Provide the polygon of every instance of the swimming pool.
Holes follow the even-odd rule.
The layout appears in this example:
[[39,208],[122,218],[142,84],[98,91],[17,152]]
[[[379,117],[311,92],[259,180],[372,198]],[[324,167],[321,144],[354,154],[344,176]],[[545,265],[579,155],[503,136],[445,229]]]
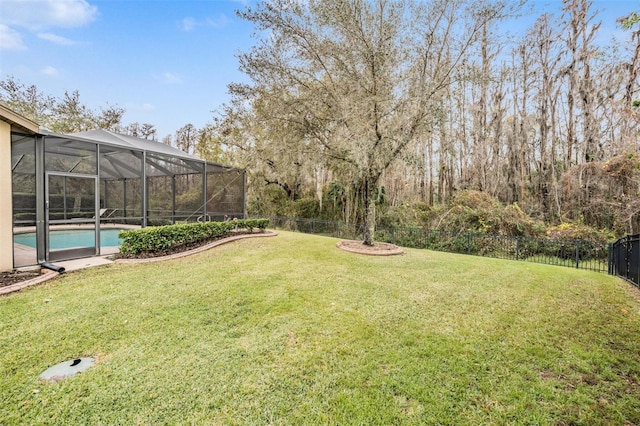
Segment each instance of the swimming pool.
[[[49,249],[54,250],[81,247],[93,247],[95,243],[95,232],[91,229],[78,229],[74,230],[50,230]],[[123,240],[118,238],[118,234],[122,229],[109,228],[100,230],[101,247],[110,247],[119,246]],[[36,236],[35,231],[31,233],[14,234],[14,243],[24,245],[29,247],[36,248]]]

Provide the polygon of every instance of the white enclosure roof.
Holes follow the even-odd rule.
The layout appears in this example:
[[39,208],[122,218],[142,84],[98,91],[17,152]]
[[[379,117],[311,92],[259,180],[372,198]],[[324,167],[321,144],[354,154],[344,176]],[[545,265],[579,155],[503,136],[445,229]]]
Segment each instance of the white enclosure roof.
[[101,143],[143,151],[153,152],[176,157],[192,160],[203,161],[198,158],[173,147],[164,144],[159,142],[149,140],[121,134],[100,129],[90,131],[74,133],[69,136],[75,136]]
[[[191,174],[227,172],[241,170],[236,168],[208,162],[174,147],[158,142],[99,129],[71,134],[58,134],[42,128],[36,133],[44,137],[45,160],[57,171],[68,172],[84,169],[92,170],[96,167],[95,158],[95,145],[102,146],[100,160],[101,176],[106,179],[135,178],[140,176],[140,165],[143,158],[145,163],[147,176],[170,176]],[[28,174],[34,173],[31,167],[16,169],[26,156],[33,152],[33,146],[29,144],[30,135],[22,135],[17,133],[12,136],[12,154],[17,159],[11,168],[17,172]]]

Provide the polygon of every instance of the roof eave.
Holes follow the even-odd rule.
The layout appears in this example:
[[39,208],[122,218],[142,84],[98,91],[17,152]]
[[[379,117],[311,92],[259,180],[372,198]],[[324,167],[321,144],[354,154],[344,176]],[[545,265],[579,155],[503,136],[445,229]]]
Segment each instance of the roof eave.
[[27,118],[15,112],[1,104],[0,105],[0,120],[4,121],[8,123],[12,126],[12,130],[19,132],[25,132],[31,134],[38,134],[40,129],[38,124]]

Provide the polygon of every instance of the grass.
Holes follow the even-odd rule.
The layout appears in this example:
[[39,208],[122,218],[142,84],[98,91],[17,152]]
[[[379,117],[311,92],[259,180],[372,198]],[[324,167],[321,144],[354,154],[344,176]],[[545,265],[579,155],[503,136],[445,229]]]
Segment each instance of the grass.
[[[558,267],[410,249],[401,257],[366,257],[337,250],[335,239],[283,232],[276,238],[243,240],[186,258],[154,264],[113,265],[74,272],[36,288],[0,299],[0,424],[456,424],[640,424],[640,299],[629,284],[607,275]],[[38,375],[53,364],[80,356],[96,356],[96,365],[80,375],[55,383],[39,382]]]

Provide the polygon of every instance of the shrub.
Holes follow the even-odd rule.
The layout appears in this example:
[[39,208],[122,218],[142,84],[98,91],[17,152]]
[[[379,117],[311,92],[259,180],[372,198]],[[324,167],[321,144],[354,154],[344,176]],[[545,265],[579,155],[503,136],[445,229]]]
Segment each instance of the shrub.
[[308,197],[297,199],[294,204],[296,212],[296,217],[303,218],[320,218],[320,210],[318,201],[316,198]]
[[425,203],[417,202],[415,203],[402,203],[396,206],[389,206],[381,210],[376,224],[380,227],[424,227],[428,225],[428,219],[432,209]]
[[250,232],[254,229],[265,229],[269,224],[269,219],[243,219],[224,222],[214,222],[192,223],[158,226],[132,230],[120,231],[119,236],[123,241],[120,247],[120,254],[127,256],[135,256],[143,253],[148,254],[157,254],[181,247],[202,242],[223,236],[235,229],[245,229]]
[[458,193],[449,205],[447,210],[438,215],[433,221],[430,227],[455,233],[468,232],[508,236],[538,236],[543,233],[544,225],[528,216],[517,204],[513,204],[505,206],[495,198],[486,193],[468,190]]
[[549,238],[561,240],[583,240],[595,244],[604,244],[615,239],[615,236],[610,231],[602,230],[598,230],[590,226],[578,223],[561,223],[560,225],[554,226],[548,228],[546,233]]

